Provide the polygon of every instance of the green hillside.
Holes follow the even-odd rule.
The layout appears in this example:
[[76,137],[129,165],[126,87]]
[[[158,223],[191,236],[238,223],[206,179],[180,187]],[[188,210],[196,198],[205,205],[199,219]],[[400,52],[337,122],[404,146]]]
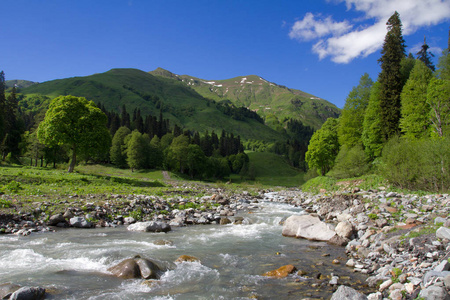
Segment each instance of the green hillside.
[[26,80],[6,80],[5,83],[7,88],[11,88],[15,86],[19,88],[24,88],[37,84],[37,82],[30,81]]
[[159,68],[149,73],[165,78],[180,82],[194,90],[204,97],[218,101],[229,100],[237,106],[244,106],[256,112],[260,115],[266,117],[271,116],[275,116],[280,120],[287,118],[292,118],[300,120],[305,124],[317,129],[321,126],[326,119],[330,117],[336,117],[340,114],[340,110],[336,106],[325,100],[299,90],[291,89],[268,81],[256,75],[242,76],[224,80],[205,80],[186,75],[177,75],[163,69]]
[[159,76],[155,76],[146,72],[135,69],[113,69],[107,72],[83,77],[77,77],[50,81],[38,84],[20,90],[24,95],[38,94],[53,97],[64,95],[82,96],[97,103],[101,102],[107,110],[120,111],[124,104],[128,112],[132,112],[135,108],[139,108],[144,116],[148,114],[157,116],[161,108],[165,118],[171,119],[172,124],[177,124],[184,128],[201,132],[214,130],[218,133],[223,129],[236,135],[240,135],[242,139],[256,139],[270,141],[283,140],[282,135],[254,119],[248,118],[237,120],[223,113],[215,104],[181,81]]

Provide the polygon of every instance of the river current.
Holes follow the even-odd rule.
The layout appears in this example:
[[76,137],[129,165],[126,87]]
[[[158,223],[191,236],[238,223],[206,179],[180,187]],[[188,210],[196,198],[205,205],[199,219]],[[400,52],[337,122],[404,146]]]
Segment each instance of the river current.
[[[353,273],[345,265],[346,257],[343,248],[328,245],[324,243],[285,237],[281,236],[282,226],[278,224],[282,218],[295,214],[302,214],[301,209],[282,203],[262,201],[258,209],[241,213],[245,223],[238,225],[200,225],[176,228],[167,233],[130,232],[124,227],[93,229],[62,229],[55,232],[36,233],[29,236],[0,235],[0,284],[7,282],[28,286],[44,286],[50,294],[50,299],[248,299],[252,297],[259,299],[275,299],[330,298],[333,288],[328,285],[330,273],[339,276],[339,284],[357,285],[365,279],[361,274]],[[144,280],[123,280],[111,276],[107,269],[125,259],[136,255],[147,258],[168,269],[159,280],[146,284]],[[287,264],[292,264],[307,274],[301,276],[296,273],[283,279],[269,278],[261,275]],[[202,262],[173,263],[179,256],[184,254],[196,257]],[[333,259],[341,260],[341,265],[332,264]]]

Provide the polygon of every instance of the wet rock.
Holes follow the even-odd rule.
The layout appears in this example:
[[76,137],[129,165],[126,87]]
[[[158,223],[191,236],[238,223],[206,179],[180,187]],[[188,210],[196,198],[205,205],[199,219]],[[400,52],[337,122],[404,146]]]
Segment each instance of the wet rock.
[[171,228],[169,224],[162,222],[148,221],[150,222],[137,222],[133,224],[129,225],[127,229],[131,231],[135,231],[154,232],[167,232],[171,230]]
[[330,300],[366,300],[367,298],[366,296],[360,293],[354,289],[350,287],[342,285],[333,293],[333,294]]
[[193,256],[186,255],[182,255],[176,259],[175,262],[175,263],[188,262],[199,262],[201,261],[197,258]]
[[108,269],[114,276],[124,279],[134,279],[141,278],[141,274],[140,271],[139,266],[135,260],[131,258],[132,259],[127,259],[112,267]]
[[22,287],[20,286],[15,284],[9,283],[3,283],[5,284],[0,284],[0,299],[9,299],[10,295]]
[[446,291],[445,288],[438,286],[433,285],[424,289],[419,293],[419,297],[422,297],[423,299],[432,300],[449,300],[450,298],[450,297]]
[[140,258],[135,259],[135,260],[139,268],[142,278],[147,279],[159,279],[161,273],[161,269],[153,262],[147,259],[141,258]]
[[224,225],[232,223],[230,219],[226,217],[221,217],[220,220],[220,225]]
[[327,225],[318,218],[310,215],[300,215],[302,216],[293,215],[286,219],[284,226],[283,225],[282,235],[292,237],[303,238],[311,240],[324,241],[328,241],[336,234],[334,230],[329,229]]
[[284,278],[288,276],[290,274],[296,271],[296,270],[295,266],[291,265],[286,265],[274,270],[270,271],[263,274],[263,276],[280,278]]
[[70,225],[77,228],[90,228],[92,227],[92,223],[87,221],[85,218],[81,217],[74,217],[70,219]]
[[55,214],[57,215],[52,215],[47,223],[48,226],[55,226],[59,223],[65,223],[66,221],[63,215],[61,214]]
[[9,300],[40,300],[45,298],[45,289],[41,287],[23,287],[12,293],[12,294],[9,298]]

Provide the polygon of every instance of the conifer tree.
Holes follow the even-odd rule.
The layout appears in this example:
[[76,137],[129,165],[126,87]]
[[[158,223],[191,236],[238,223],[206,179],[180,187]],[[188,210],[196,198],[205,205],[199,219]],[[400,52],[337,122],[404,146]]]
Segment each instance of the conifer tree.
[[0,144],[1,144],[4,138],[5,132],[5,119],[4,121],[5,113],[5,102],[6,104],[5,91],[6,87],[5,80],[5,75],[3,71],[1,71],[0,74]]
[[401,113],[402,117],[400,121],[400,126],[401,130],[408,138],[413,139],[426,136],[429,124],[430,124],[428,117],[430,108],[427,102],[427,90],[428,84],[432,76],[432,72],[427,65],[420,60],[416,62],[409,78],[403,89],[401,96]]
[[385,38],[382,51],[381,50],[382,57],[378,60],[381,64],[381,72],[379,76],[380,88],[381,125],[383,137],[386,140],[399,133],[399,126],[401,103],[400,96],[403,85],[401,73],[401,62],[405,55],[405,43],[402,34],[402,24],[398,12],[395,12],[389,19],[387,23],[388,31]]
[[430,58],[435,56],[430,52],[428,52],[429,47],[426,42],[426,38],[424,36],[424,42],[421,48],[421,50],[416,53],[417,57],[417,59],[423,62],[430,70],[434,72],[435,71],[435,67]]

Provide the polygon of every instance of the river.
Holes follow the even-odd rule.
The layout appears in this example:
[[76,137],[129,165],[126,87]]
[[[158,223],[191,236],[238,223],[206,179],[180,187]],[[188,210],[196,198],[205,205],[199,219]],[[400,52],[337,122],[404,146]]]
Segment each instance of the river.
[[[9,282],[22,285],[46,287],[51,299],[248,299],[252,297],[259,299],[274,299],[329,298],[334,290],[328,284],[330,273],[339,276],[339,284],[351,285],[356,288],[363,289],[364,275],[352,272],[345,266],[346,256],[343,248],[329,245],[325,243],[285,237],[281,236],[282,226],[278,224],[283,217],[302,213],[301,209],[282,203],[263,201],[258,204],[259,209],[241,213],[245,223],[238,225],[200,225],[176,228],[167,233],[130,232],[124,227],[93,229],[62,229],[55,232],[36,233],[29,236],[0,235],[0,283]],[[168,269],[159,280],[145,285],[143,280],[123,280],[111,276],[107,269],[125,259],[137,255],[147,258]],[[261,274],[287,264],[292,264],[307,274],[303,276],[295,274],[283,279],[267,278]],[[197,257],[201,262],[172,263],[180,256],[185,254]],[[332,264],[333,259],[341,260],[341,265]]]

